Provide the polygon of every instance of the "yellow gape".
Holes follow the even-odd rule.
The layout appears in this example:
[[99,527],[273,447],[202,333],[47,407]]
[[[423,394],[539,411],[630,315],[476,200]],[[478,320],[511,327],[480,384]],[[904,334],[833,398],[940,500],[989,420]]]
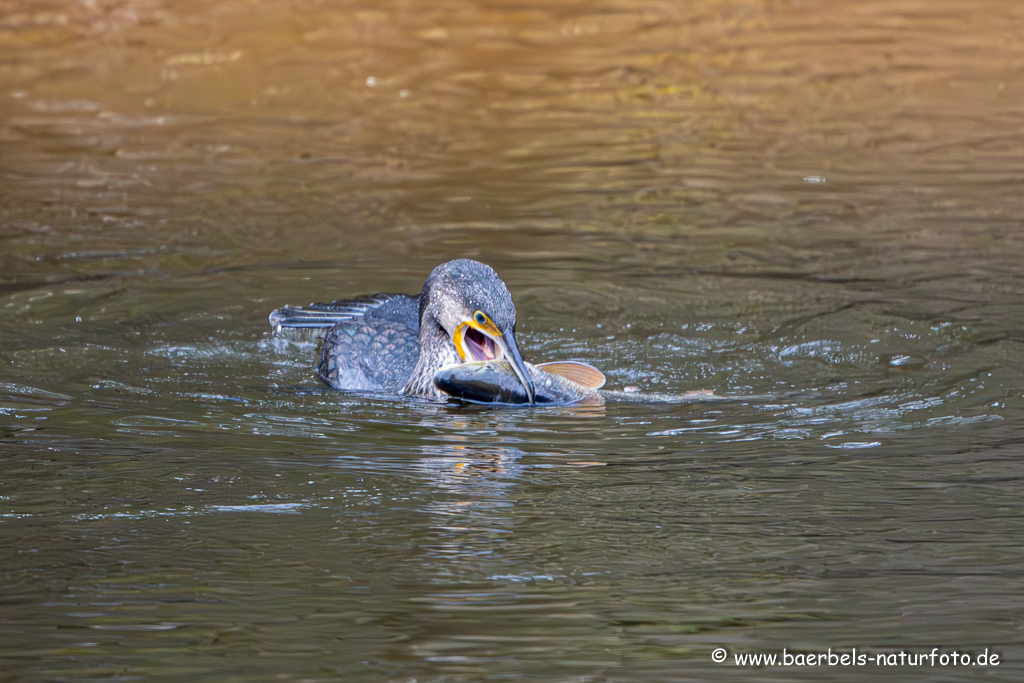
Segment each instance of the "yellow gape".
[[500,359],[505,357],[505,349],[504,336],[487,315],[481,311],[476,311],[472,318],[460,324],[453,335],[453,341],[460,357],[463,362],[474,361],[482,361]]

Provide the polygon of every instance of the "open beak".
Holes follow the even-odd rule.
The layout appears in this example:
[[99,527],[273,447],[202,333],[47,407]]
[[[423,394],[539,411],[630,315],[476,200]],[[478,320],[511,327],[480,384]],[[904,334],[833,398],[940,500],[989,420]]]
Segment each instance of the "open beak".
[[535,389],[515,340],[514,333],[510,330],[507,334],[503,335],[503,340],[505,347],[506,357],[516,375],[527,392],[530,404],[535,404]]
[[531,404],[535,403],[535,388],[519,350],[512,329],[504,334],[488,321],[487,325],[479,325],[472,319],[460,325],[453,336],[456,349],[463,362],[505,359],[510,365],[526,392]]

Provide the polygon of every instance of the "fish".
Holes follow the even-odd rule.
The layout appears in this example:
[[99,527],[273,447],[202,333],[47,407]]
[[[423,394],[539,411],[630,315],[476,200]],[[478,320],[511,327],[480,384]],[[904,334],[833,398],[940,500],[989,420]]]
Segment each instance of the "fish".
[[[436,387],[451,397],[474,403],[519,405],[531,402],[523,384],[515,374],[510,364],[504,360],[492,360],[452,364],[440,368],[432,379]],[[605,383],[605,377],[598,369],[584,363],[568,361],[537,364],[524,363],[534,385],[535,403],[553,405],[601,404],[604,400],[598,391]]]
[[[535,403],[553,406],[582,405],[601,405],[607,401],[630,403],[671,404],[746,402],[769,402],[782,397],[770,395],[729,396],[716,394],[708,390],[697,390],[676,394],[639,392],[634,386],[622,391],[603,390],[606,380],[602,372],[587,364],[573,361],[536,364],[524,363],[535,389]],[[507,405],[522,405],[531,402],[523,385],[506,360],[490,360],[452,364],[440,368],[433,378],[435,386],[450,397],[471,403]]]

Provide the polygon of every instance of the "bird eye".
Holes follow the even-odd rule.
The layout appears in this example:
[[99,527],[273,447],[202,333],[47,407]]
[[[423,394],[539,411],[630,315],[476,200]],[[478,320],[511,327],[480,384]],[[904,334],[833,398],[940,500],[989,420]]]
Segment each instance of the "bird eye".
[[475,320],[479,325],[483,325],[487,323],[487,318],[485,314],[479,311],[475,312]]

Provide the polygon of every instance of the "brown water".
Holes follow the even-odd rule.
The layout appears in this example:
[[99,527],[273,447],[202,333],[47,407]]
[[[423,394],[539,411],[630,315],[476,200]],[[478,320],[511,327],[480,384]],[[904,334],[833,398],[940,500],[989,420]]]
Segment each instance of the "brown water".
[[[0,9],[0,680],[659,681],[700,680],[1020,680],[1024,675],[1024,281],[1024,5],[1008,2],[497,2],[6,1]],[[602,409],[482,410],[329,393],[316,385],[312,343],[272,335],[265,318],[274,307],[378,291],[417,291],[433,265],[467,255],[495,266],[518,305],[520,343],[528,360],[585,359],[609,375],[609,388],[779,395],[776,402],[675,406],[611,404]],[[998,667],[736,667],[732,654],[843,651],[999,653]]]

